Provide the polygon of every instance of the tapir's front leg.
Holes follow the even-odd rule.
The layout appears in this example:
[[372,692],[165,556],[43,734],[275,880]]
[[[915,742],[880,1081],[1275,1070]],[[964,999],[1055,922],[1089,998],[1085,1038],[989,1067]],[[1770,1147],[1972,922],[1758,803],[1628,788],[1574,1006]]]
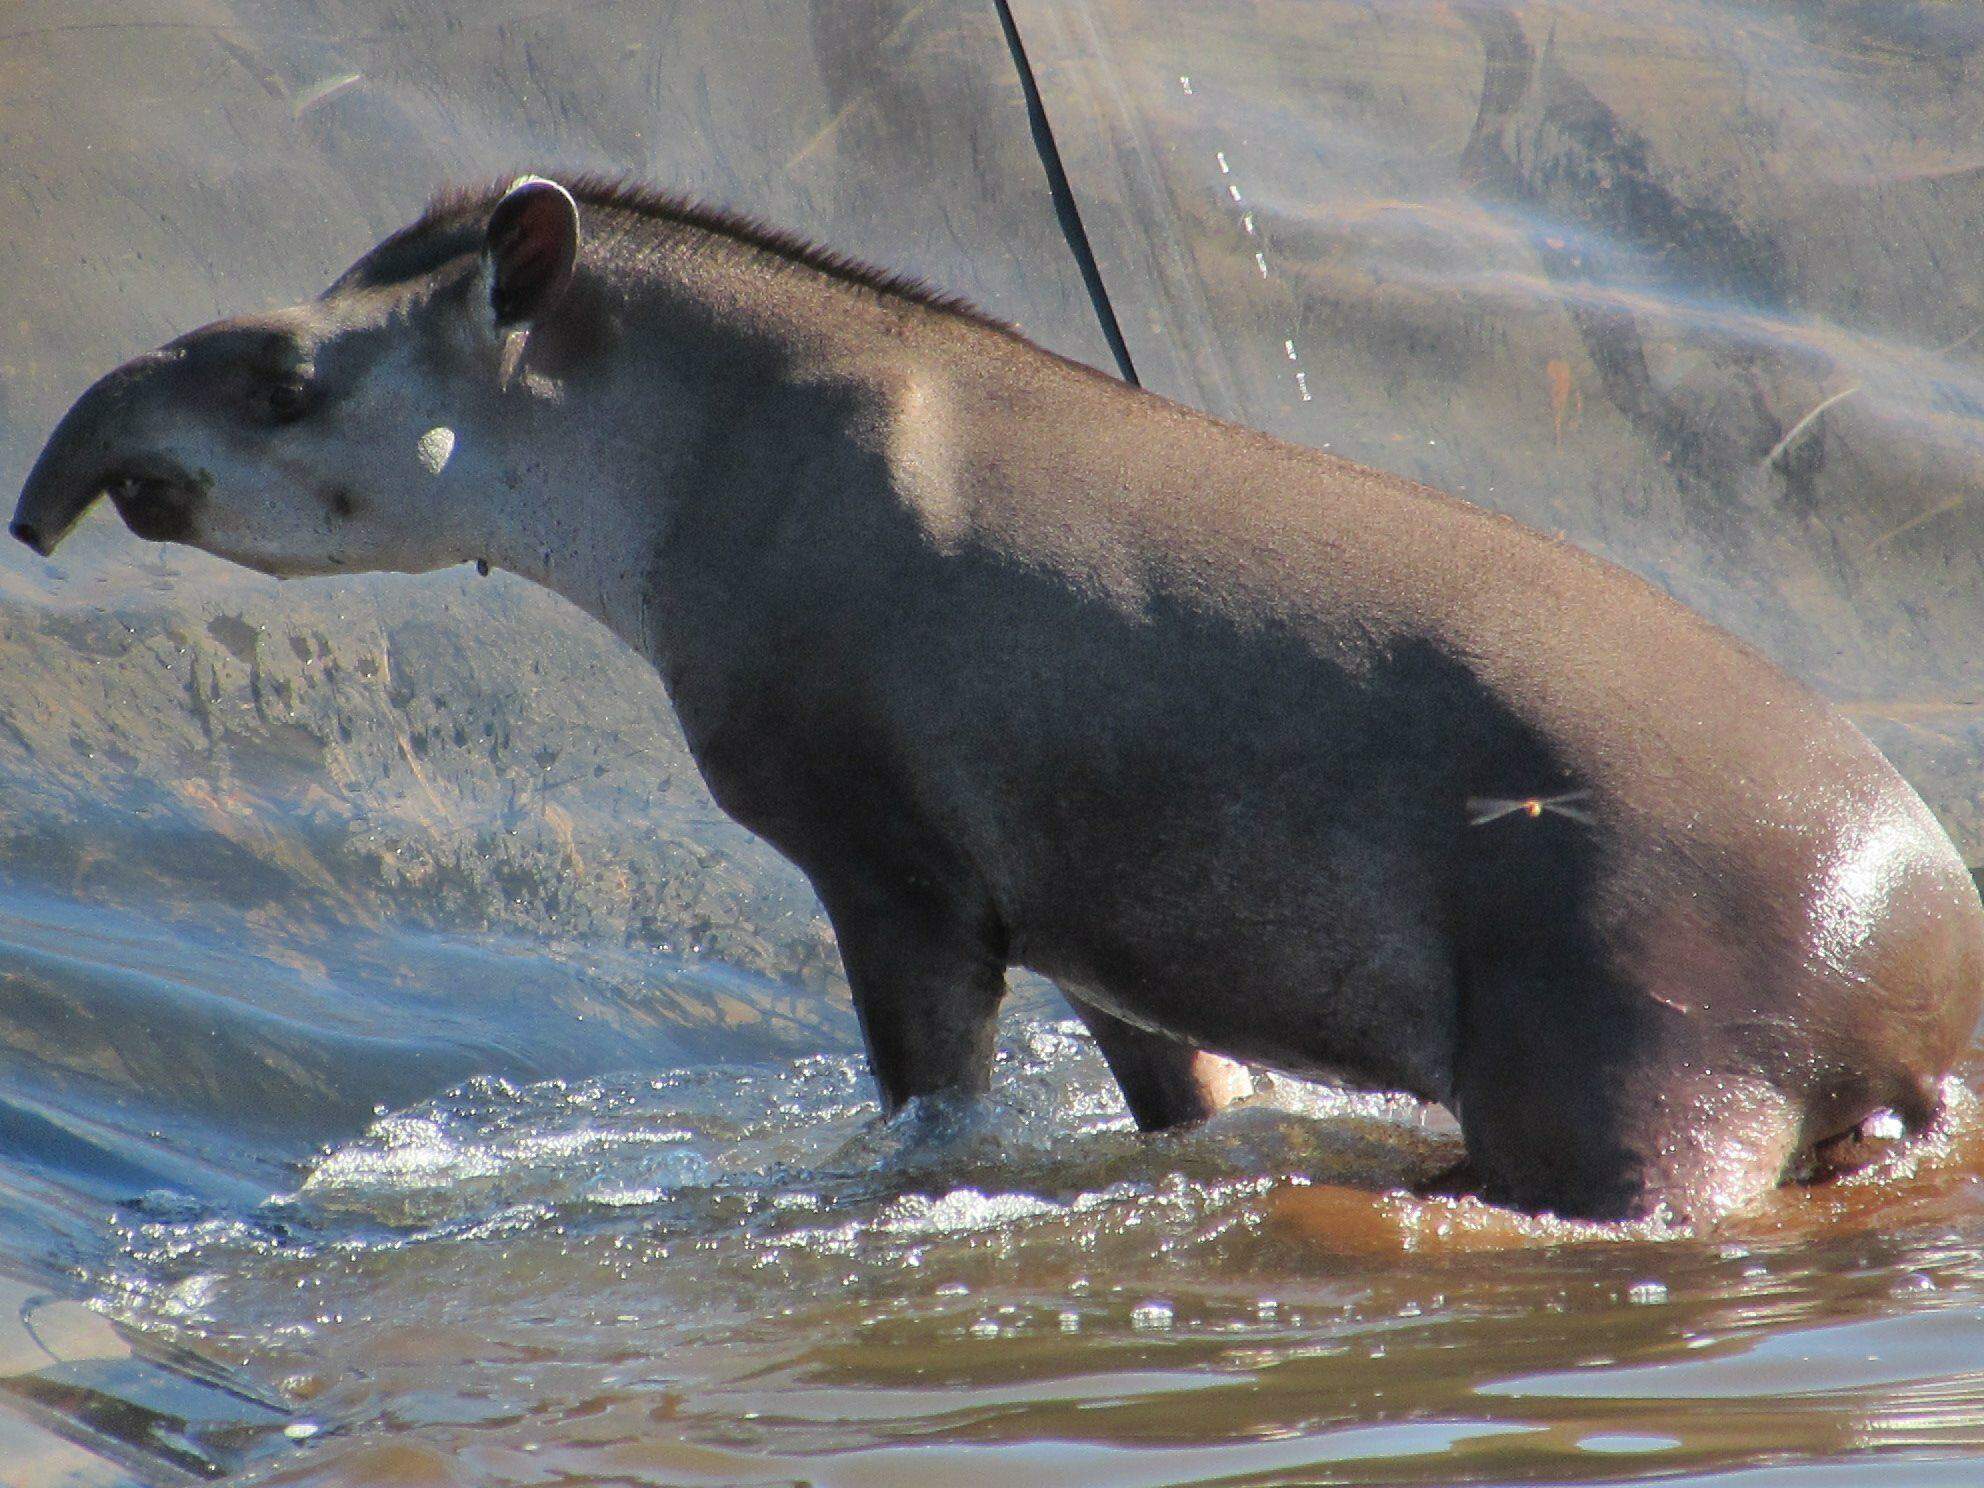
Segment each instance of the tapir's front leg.
[[1005,989],[1004,933],[989,905],[974,897],[899,878],[841,873],[830,882],[814,881],[833,924],[885,1113],[893,1113],[912,1097],[951,1093],[980,1095],[989,1088],[998,1008]]

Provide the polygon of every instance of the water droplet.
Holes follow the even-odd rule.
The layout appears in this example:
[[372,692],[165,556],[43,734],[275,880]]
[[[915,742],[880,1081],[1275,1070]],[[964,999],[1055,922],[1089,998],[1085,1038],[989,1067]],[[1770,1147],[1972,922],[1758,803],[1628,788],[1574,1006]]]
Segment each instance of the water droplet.
[[982,1317],[970,1325],[969,1331],[972,1336],[979,1338],[997,1338],[1001,1331],[1000,1324],[994,1319],[987,1317]]
[[1188,95],[1194,94],[1189,75],[1180,75],[1178,80],[1184,93]]
[[1172,1327],[1174,1316],[1173,1308],[1168,1302],[1154,1300],[1140,1304],[1132,1310],[1131,1319],[1134,1328],[1143,1331],[1165,1331]]
[[1081,1320],[1079,1314],[1073,1311],[1062,1311],[1057,1315],[1060,1332],[1070,1334],[1079,1332],[1081,1325]]
[[1627,1289],[1626,1298],[1628,1302],[1637,1305],[1652,1305],[1665,1302],[1668,1297],[1668,1289],[1665,1284],[1654,1280],[1644,1280],[1635,1283]]

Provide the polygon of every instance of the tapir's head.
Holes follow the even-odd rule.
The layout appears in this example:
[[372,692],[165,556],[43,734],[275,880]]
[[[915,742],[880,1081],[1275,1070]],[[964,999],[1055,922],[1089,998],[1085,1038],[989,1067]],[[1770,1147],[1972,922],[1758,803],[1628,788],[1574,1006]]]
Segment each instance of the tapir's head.
[[90,388],[62,419],[26,481],[10,531],[46,556],[99,496],[108,494],[131,531],[146,539],[185,542],[257,569],[282,576],[378,569],[421,571],[478,557],[475,534],[455,531],[444,489],[452,481],[504,479],[516,456],[505,452],[507,392],[519,336],[556,308],[573,274],[579,239],[579,211],[564,187],[526,176],[491,206],[446,230],[390,237],[314,301],[278,311],[216,322],[117,368]]

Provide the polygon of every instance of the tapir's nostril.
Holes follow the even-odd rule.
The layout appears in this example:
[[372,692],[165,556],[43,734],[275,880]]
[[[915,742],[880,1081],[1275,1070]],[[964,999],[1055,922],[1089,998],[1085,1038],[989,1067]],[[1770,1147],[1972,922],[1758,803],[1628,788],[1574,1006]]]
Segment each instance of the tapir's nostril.
[[39,552],[42,550],[37,530],[31,523],[18,520],[10,524],[9,531],[12,536]]

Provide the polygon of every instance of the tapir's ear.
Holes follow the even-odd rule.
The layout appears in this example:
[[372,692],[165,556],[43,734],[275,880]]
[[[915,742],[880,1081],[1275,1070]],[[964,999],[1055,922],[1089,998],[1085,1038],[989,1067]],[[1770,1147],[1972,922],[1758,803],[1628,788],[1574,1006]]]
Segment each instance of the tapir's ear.
[[498,328],[509,329],[529,324],[551,308],[568,285],[577,257],[580,229],[578,208],[571,194],[556,181],[527,175],[514,182],[492,212],[487,231],[486,255],[492,308]]

